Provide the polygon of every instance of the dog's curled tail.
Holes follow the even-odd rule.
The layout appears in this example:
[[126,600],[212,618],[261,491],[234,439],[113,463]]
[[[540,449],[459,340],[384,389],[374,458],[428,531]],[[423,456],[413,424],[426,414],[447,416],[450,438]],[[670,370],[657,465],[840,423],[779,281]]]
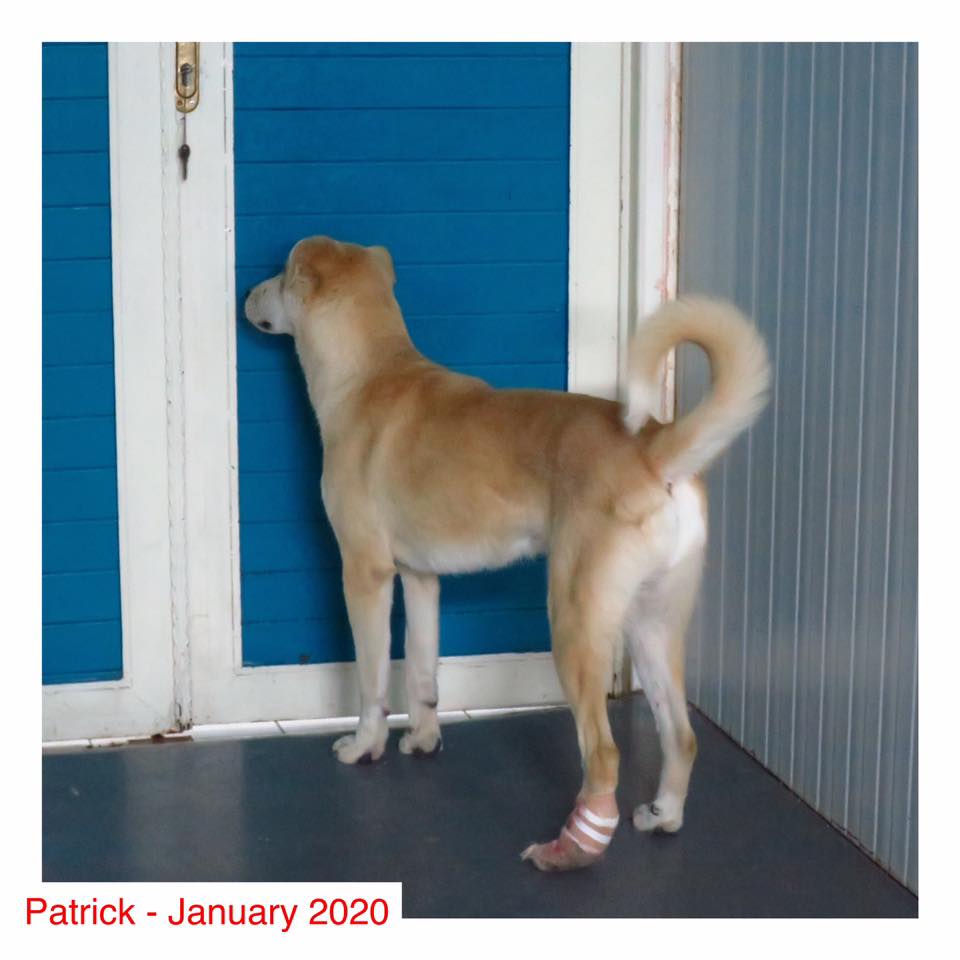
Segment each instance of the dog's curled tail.
[[655,432],[645,450],[663,479],[671,483],[700,472],[757,418],[766,401],[771,372],[764,343],[754,326],[732,305],[708,299],[689,297],[666,303],[640,324],[630,346],[628,366],[628,394],[623,416],[629,430],[637,433],[658,407],[659,388],[658,367],[666,352],[685,340],[701,346],[710,361],[711,390],[692,411]]

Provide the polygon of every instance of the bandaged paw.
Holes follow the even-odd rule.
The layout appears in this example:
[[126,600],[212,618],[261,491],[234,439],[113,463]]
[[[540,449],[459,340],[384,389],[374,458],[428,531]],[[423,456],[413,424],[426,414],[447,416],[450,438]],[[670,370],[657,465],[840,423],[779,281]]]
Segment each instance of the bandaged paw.
[[[605,815],[591,809],[585,801],[581,801],[577,805],[556,839],[547,843],[530,845],[522,852],[521,859],[531,860],[538,869],[545,871],[578,869],[589,865],[600,859],[612,839],[619,820],[618,816]],[[610,806],[609,801],[603,805]]]

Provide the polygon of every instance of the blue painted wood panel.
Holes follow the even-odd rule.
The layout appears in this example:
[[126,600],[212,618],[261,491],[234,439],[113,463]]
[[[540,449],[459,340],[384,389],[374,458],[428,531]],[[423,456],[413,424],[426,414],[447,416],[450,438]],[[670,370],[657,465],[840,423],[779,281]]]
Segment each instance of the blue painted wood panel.
[[[247,153],[251,162],[316,162],[321,155],[327,164],[360,158],[367,162],[423,160],[425,143],[429,145],[430,160],[457,162],[467,159],[501,162],[505,160],[550,161],[566,146],[566,107],[543,107],[535,109],[486,108],[478,120],[476,112],[443,107],[410,110],[366,109],[360,112],[347,110],[277,111],[251,109],[244,112],[242,129],[236,131],[236,146]],[[495,127],[500,135],[493,139],[488,134]]]
[[118,679],[122,674],[114,387],[107,54],[106,44],[44,44],[42,58],[43,91],[42,308],[43,417],[42,566],[43,681],[53,683]]
[[[568,255],[569,47],[564,44],[346,44],[235,44],[235,169],[237,293],[280,270],[290,246],[304,235],[323,233],[355,242],[388,246],[399,274],[396,292],[416,344],[429,357],[500,386],[566,388]],[[318,494],[323,452],[291,340],[260,335],[241,319],[238,330],[241,575],[245,664],[348,661],[354,657],[341,592],[339,554]],[[442,578],[441,654],[450,655],[548,650],[544,564],[530,563],[492,574]],[[402,656],[403,611],[399,588],[395,604],[393,656]]]

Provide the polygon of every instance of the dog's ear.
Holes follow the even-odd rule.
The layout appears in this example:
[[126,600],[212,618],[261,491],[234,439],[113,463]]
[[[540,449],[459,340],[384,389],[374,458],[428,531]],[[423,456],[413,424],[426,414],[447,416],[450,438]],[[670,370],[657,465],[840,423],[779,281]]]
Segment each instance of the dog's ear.
[[371,253],[384,270],[389,279],[391,286],[395,285],[396,280],[396,276],[391,255],[386,247],[382,246],[373,246],[368,248]]
[[319,250],[299,247],[294,249],[291,259],[292,278],[295,283],[301,283],[314,294],[318,292],[325,286],[324,273],[322,267],[322,257]]

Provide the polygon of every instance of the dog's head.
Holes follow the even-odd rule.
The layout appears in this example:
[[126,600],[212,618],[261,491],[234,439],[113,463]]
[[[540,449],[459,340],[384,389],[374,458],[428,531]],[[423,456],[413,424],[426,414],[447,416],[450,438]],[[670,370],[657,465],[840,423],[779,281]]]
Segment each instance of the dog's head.
[[323,315],[346,303],[372,298],[381,300],[392,295],[395,276],[392,260],[388,250],[381,246],[364,247],[356,244],[340,242],[328,237],[316,236],[299,241],[291,250],[284,270],[279,274],[255,286],[246,297],[244,311],[248,320],[260,330],[274,334],[295,334],[308,318],[321,319]]

